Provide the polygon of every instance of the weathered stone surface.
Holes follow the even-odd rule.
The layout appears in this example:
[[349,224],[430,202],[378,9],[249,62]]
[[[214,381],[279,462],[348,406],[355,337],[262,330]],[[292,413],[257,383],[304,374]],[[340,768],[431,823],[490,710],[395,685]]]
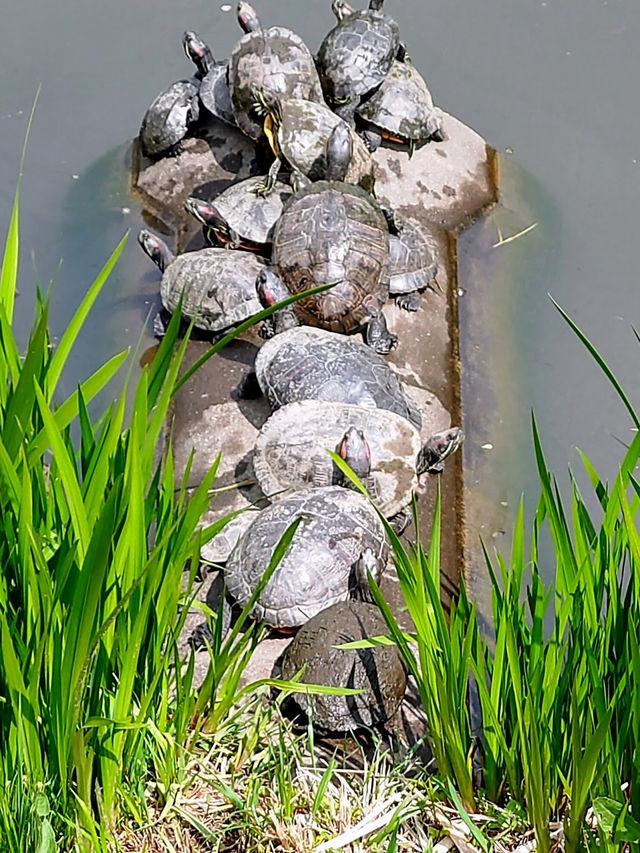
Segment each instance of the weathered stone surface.
[[[394,367],[419,398],[428,423],[441,423],[440,430],[461,421],[457,335],[457,286],[455,262],[455,232],[476,218],[495,200],[491,154],[482,138],[451,116],[444,115],[444,141],[425,145],[410,158],[406,150],[384,147],[375,152],[378,195],[400,211],[435,227],[439,250],[438,290],[424,292],[418,312],[408,314],[389,302],[384,310],[390,329],[400,337],[397,349],[389,357]],[[196,486],[208,466],[222,450],[217,488],[252,479],[251,451],[256,434],[269,413],[265,400],[239,400],[235,389],[262,342],[255,332],[248,333],[208,361],[176,398],[173,421],[173,443],[177,469],[183,470],[192,447],[196,451],[188,485]],[[174,229],[179,250],[199,248],[202,242],[197,224],[186,216],[181,205],[188,194],[212,197],[231,182],[262,171],[250,142],[228,127],[217,138],[186,141],[184,153],[177,159],[154,164],[142,163],[136,186],[157,216]],[[428,546],[430,521],[439,485],[442,499],[442,561],[446,595],[453,593],[462,563],[461,535],[463,519],[462,494],[462,453],[449,459],[442,477],[424,476],[420,485],[421,524],[420,539]],[[256,505],[261,496],[257,486],[246,484],[214,495],[205,523],[242,508]],[[259,647],[243,682],[270,674],[274,661],[288,640],[277,639]],[[409,628],[395,572],[390,569],[382,579],[382,590],[402,623]],[[189,346],[187,364],[194,362],[209,345],[193,340]],[[240,526],[249,522],[253,513],[244,513],[236,523]]]

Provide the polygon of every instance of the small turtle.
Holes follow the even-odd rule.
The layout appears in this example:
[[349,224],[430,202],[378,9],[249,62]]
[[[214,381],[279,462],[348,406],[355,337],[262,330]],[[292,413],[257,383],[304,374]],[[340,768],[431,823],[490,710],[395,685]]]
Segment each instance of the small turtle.
[[407,217],[402,217],[402,229],[396,234],[389,234],[389,292],[399,307],[408,311],[418,311],[421,293],[428,288],[434,289],[435,276],[438,270],[438,249],[436,241],[428,228],[417,220]]
[[[253,456],[253,470],[265,495],[279,494],[284,491],[334,484],[352,486],[335,465],[327,450],[334,450],[355,472],[366,486],[374,503],[386,517],[391,518],[402,512],[410,503],[418,484],[418,477],[428,471],[440,470],[445,458],[460,445],[464,436],[459,428],[446,430],[450,442],[444,444],[442,432],[432,435],[424,446],[418,429],[407,418],[388,410],[335,402],[306,400],[285,405],[272,414],[262,427],[256,441]],[[435,460],[438,447],[444,455]]]
[[264,179],[260,177],[253,177],[231,185],[211,202],[191,197],[185,200],[185,209],[202,224],[205,238],[209,245],[223,245],[235,249],[240,248],[270,256],[274,227],[292,193],[291,188],[281,183],[277,183],[272,193],[266,197],[256,194],[256,188]]
[[[182,297],[182,315],[188,319],[196,317],[195,324],[197,328],[216,333],[239,323],[262,310],[255,291],[255,279],[265,262],[253,253],[210,248],[175,256],[163,241],[144,228],[139,233],[138,240],[142,248],[163,273],[160,288],[162,304],[167,312],[173,313]],[[161,322],[153,325],[157,334],[163,334]]]
[[442,125],[443,119],[441,110],[434,106],[432,96],[422,76],[410,62],[394,62],[390,71],[378,89],[357,107],[356,114],[366,127],[360,133],[371,152],[380,145],[383,138],[409,146],[409,157],[413,152],[414,148],[430,140],[443,141]]
[[193,31],[186,31],[183,36],[183,47],[186,55],[196,66],[196,72],[195,77],[200,80],[199,99],[205,113],[215,117],[232,126],[236,126],[227,79],[229,61],[216,62],[208,45]]
[[370,0],[368,10],[356,11],[343,0],[333,0],[332,9],[339,22],[324,38],[317,55],[317,64],[323,88],[327,101],[335,111],[351,125],[355,127],[355,112],[362,98],[381,84],[388,73],[395,58],[403,60],[406,54],[405,48],[400,42],[398,26],[394,20],[382,12],[384,0]]
[[286,552],[259,597],[251,615],[275,628],[292,628],[300,625],[331,604],[345,600],[355,591],[368,592],[367,571],[378,579],[387,563],[389,548],[383,525],[368,499],[359,493],[336,486],[329,486],[290,494],[260,513],[240,539],[225,568],[225,580],[229,595],[243,607],[247,604],[269,564],[282,536],[297,518],[303,519]]
[[230,59],[228,78],[235,118],[242,131],[255,141],[264,140],[263,123],[254,113],[254,88],[265,86],[279,93],[318,102],[323,101],[322,90],[312,55],[302,39],[290,30],[279,26],[263,29],[255,10],[246,0],[240,0],[237,7],[238,21],[245,34],[235,46]]
[[175,82],[160,93],[149,106],[143,118],[139,135],[141,147],[145,156],[155,159],[165,156],[178,156],[182,150],[181,142],[193,125],[197,122],[199,115],[199,104],[198,95],[200,83],[197,79],[192,78]]
[[311,618],[300,630],[285,651],[282,666],[282,677],[289,681],[302,670],[301,683],[360,689],[362,693],[355,695],[329,695],[293,693],[292,697],[305,713],[312,712],[313,723],[329,731],[350,731],[363,726],[381,725],[394,715],[402,701],[406,688],[406,673],[399,653],[395,645],[384,645],[366,649],[341,649],[335,647],[345,643],[389,634],[388,628],[378,608],[370,603],[353,600],[335,603]]
[[307,399],[349,403],[372,408],[386,409],[407,418],[420,429],[422,424],[422,418],[416,406],[412,403],[388,362],[359,340],[313,327],[299,326],[281,332],[269,340],[260,348],[255,361],[255,379],[274,410],[289,403]]
[[[276,158],[269,171],[268,179],[258,191],[266,194],[270,192],[278,174],[282,161],[286,162],[295,174],[303,175],[312,180],[340,180],[359,185],[369,192],[374,190],[374,167],[372,158],[361,138],[338,116],[323,103],[315,103],[309,100],[284,96],[265,87],[255,87],[255,108],[264,118],[264,131]],[[350,151],[343,169],[341,157],[337,175],[330,162],[330,148],[333,143],[334,151],[341,145]]]

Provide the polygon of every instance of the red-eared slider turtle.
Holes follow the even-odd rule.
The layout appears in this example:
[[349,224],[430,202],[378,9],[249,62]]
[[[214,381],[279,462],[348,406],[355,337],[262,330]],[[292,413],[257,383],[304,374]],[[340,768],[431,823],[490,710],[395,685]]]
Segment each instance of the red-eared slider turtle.
[[[264,130],[276,158],[269,171],[269,176],[259,191],[265,194],[269,193],[277,177],[282,161],[286,162],[294,173],[302,174],[312,180],[340,180],[359,185],[369,192],[374,190],[374,167],[372,158],[361,138],[338,116],[323,103],[315,103],[301,98],[287,97],[265,87],[255,87],[255,109],[264,116]],[[335,150],[340,144],[350,152],[343,170],[342,161],[339,168],[340,176],[334,175],[330,163],[329,147],[333,144]]]
[[231,97],[227,81],[228,61],[216,62],[210,49],[202,39],[194,31],[185,31],[183,38],[183,47],[186,55],[196,66],[196,72],[195,77],[200,80],[199,97],[200,102],[205,112],[231,125],[236,125],[231,101]]
[[256,187],[263,181],[262,177],[253,177],[232,185],[210,202],[190,197],[185,202],[185,209],[202,224],[206,241],[211,245],[224,245],[230,248],[240,248],[266,255],[270,254],[274,227],[292,193],[291,188],[278,182],[271,194],[265,197],[256,194]]
[[419,430],[407,418],[388,410],[335,402],[305,400],[286,405],[275,411],[262,427],[256,441],[253,456],[253,468],[262,491],[267,495],[274,495],[285,491],[335,484],[350,486],[327,452],[333,450],[348,463],[364,483],[378,509],[390,519],[410,504],[419,476],[435,468],[434,451],[437,444],[445,454],[437,460],[439,465],[462,442],[462,432],[458,427],[448,431],[452,439],[448,446],[439,442],[440,432],[424,445]]
[[230,59],[228,78],[234,113],[238,126],[251,138],[257,141],[263,139],[263,123],[254,112],[254,87],[266,87],[279,93],[315,101],[323,101],[322,90],[312,55],[302,39],[290,30],[279,26],[263,29],[254,8],[247,2],[238,2],[237,12],[238,20],[245,34],[235,46]]
[[378,89],[357,107],[356,113],[367,128],[360,132],[371,152],[380,145],[383,138],[409,146],[410,157],[415,147],[430,140],[442,141],[442,111],[434,106],[432,96],[422,76],[410,62],[394,62],[390,71]]
[[420,294],[429,287],[433,288],[438,269],[438,248],[434,237],[427,227],[415,219],[402,217],[402,230],[397,234],[389,234],[389,291],[399,307],[408,311],[417,311],[420,304]]
[[354,404],[371,408],[380,408],[395,412],[408,419],[420,429],[422,423],[421,414],[410,400],[388,362],[359,340],[313,327],[299,326],[282,332],[269,340],[260,348],[255,363],[255,374],[258,384],[274,410],[289,403],[310,399]]
[[404,47],[400,43],[398,26],[395,21],[381,11],[384,0],[370,0],[369,9],[355,12],[344,0],[333,0],[332,9],[339,22],[325,37],[318,51],[317,64],[327,101],[335,111],[351,125],[355,124],[354,113],[362,98],[381,84],[391,67],[394,58],[403,59],[405,55]]
[[378,608],[372,604],[353,600],[338,603],[321,611],[305,624],[285,651],[282,667],[282,677],[289,681],[302,669],[301,682],[335,687],[361,689],[362,693],[355,695],[318,695],[299,693],[292,694],[295,702],[308,714],[311,709],[314,724],[331,731],[349,731],[364,726],[373,726],[382,724],[392,717],[402,701],[406,687],[406,673],[399,653],[395,645],[378,646],[368,649],[341,649],[335,647],[345,643],[388,634],[388,629]]
[[246,605],[263,575],[282,536],[296,519],[302,519],[287,551],[260,595],[252,613],[255,618],[263,620],[274,628],[292,628],[300,625],[331,604],[345,600],[355,591],[368,592],[367,570],[377,579],[386,566],[389,550],[383,525],[368,499],[359,493],[335,485],[291,494],[259,513],[237,544],[224,570],[228,594],[242,606]]
[[[333,283],[333,288],[296,301],[292,309],[301,322],[343,333],[364,330],[366,342],[378,353],[387,353],[397,345],[397,337],[388,331],[382,308],[389,296],[388,273],[389,236],[387,220],[374,198],[360,187],[337,181],[319,181],[298,192],[288,204],[274,229],[272,259],[272,271],[291,294],[297,294],[319,285]],[[277,279],[273,277],[272,292],[277,288]]]
[[[163,273],[160,288],[160,293],[163,306],[170,313],[175,311],[182,296],[182,315],[188,319],[196,317],[195,327],[212,332],[219,332],[241,322],[261,310],[255,289],[256,277],[265,262],[253,253],[210,248],[175,256],[160,238],[143,228],[139,233],[138,240],[142,248]],[[156,324],[156,333],[162,333],[162,328]]]
[[176,156],[182,152],[181,142],[191,127],[197,122],[199,115],[199,104],[198,95],[200,83],[196,78],[177,81],[165,89],[156,97],[147,110],[142,121],[139,137],[142,150],[145,156],[155,159],[165,156]]

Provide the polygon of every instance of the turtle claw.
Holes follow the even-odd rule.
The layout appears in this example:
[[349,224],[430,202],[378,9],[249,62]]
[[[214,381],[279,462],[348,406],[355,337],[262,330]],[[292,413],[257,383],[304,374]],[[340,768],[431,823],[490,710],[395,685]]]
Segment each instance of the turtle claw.
[[401,309],[410,312],[415,312],[420,308],[421,298],[419,291],[412,291],[412,292],[400,295],[395,297],[395,304]]
[[381,312],[370,321],[366,328],[365,337],[366,343],[376,352],[380,354],[386,354],[393,350],[397,346],[398,340],[398,336],[390,332],[387,327],[386,320],[382,312]]
[[155,316],[152,323],[152,327],[153,333],[156,338],[162,339],[166,332],[170,316],[163,307]]

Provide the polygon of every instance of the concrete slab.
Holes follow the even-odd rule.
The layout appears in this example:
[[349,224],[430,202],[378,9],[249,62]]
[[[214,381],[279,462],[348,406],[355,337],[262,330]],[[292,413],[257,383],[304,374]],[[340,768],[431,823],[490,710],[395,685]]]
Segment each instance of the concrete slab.
[[[377,195],[402,212],[433,226],[439,247],[438,290],[424,293],[419,310],[411,315],[390,303],[384,309],[390,329],[400,337],[398,346],[388,359],[420,400],[429,424],[441,424],[440,428],[461,422],[456,269],[456,233],[494,203],[493,154],[481,137],[452,116],[444,115],[444,141],[423,146],[410,159],[406,151],[387,146],[375,152]],[[236,510],[260,504],[261,493],[252,481],[251,452],[257,432],[269,413],[265,400],[239,400],[236,388],[262,341],[253,330],[209,360],[176,397],[172,421],[173,443],[177,471],[183,471],[192,449],[195,453],[188,485],[196,487],[209,465],[222,453],[217,486],[205,523]],[[259,158],[250,143],[233,129],[222,126],[205,139],[186,140],[184,153],[176,159],[153,164],[138,158],[134,186],[148,204],[151,212],[174,231],[178,251],[202,246],[198,225],[183,212],[183,201],[190,193],[211,198],[232,182],[260,172]],[[420,539],[428,546],[431,517],[439,488],[443,505],[442,554],[445,598],[454,594],[463,558],[462,454],[456,454],[447,464],[443,477],[425,476],[419,490],[421,520]],[[242,683],[269,675],[274,663],[288,641],[278,637],[258,649]],[[402,625],[409,627],[394,569],[387,571],[381,586]],[[207,342],[191,341],[186,366],[194,362],[207,348]],[[217,541],[202,556],[216,561],[229,543]],[[249,522],[250,512],[235,521],[237,528]],[[199,652],[199,667],[206,668],[206,658]],[[405,535],[414,540],[417,532],[410,529]]]

